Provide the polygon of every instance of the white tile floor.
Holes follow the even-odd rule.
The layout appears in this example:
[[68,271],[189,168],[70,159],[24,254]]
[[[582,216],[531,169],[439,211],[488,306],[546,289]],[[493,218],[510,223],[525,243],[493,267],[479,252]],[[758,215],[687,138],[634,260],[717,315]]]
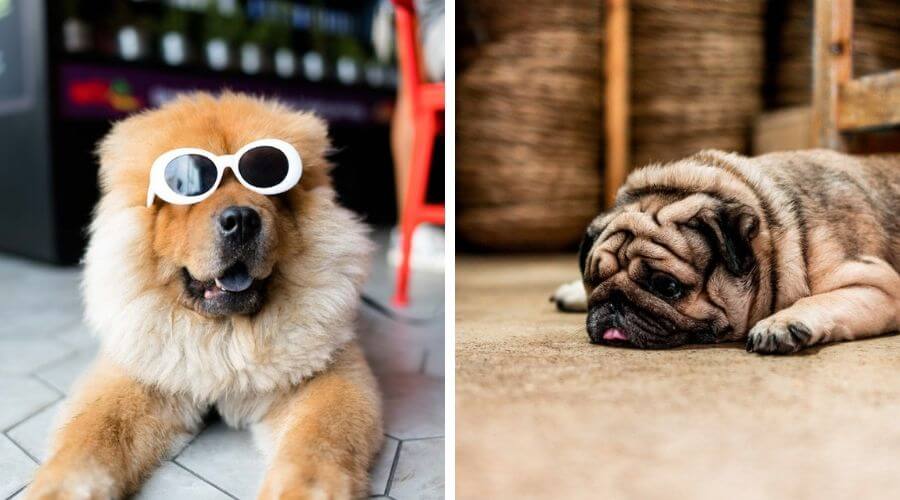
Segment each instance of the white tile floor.
[[[23,498],[23,490],[40,462],[46,458],[47,438],[58,409],[70,387],[94,356],[97,345],[82,322],[77,268],[55,268],[12,257],[0,257],[0,370],[0,499]],[[384,393],[386,441],[383,450],[371,472],[371,496],[401,499],[443,498],[444,474],[444,388],[443,275],[419,273],[413,275],[413,304],[393,318],[364,305],[359,318],[359,334]],[[247,432],[229,429],[220,422],[211,422],[172,460],[160,466],[136,497],[142,499],[254,499],[263,471],[263,464]],[[393,277],[382,252],[375,258],[373,275],[366,287],[367,295],[382,304],[389,304]],[[375,240],[384,245],[386,234],[378,231]]]

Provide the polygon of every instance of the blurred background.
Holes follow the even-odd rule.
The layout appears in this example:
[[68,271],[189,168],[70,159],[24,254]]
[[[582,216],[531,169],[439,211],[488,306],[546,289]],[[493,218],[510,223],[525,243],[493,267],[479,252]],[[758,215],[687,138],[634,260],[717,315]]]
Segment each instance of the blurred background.
[[[375,226],[391,226],[398,220],[389,132],[398,79],[391,1],[371,0],[290,1],[286,0],[0,0],[0,159],[0,224],[10,228],[0,239],[0,250],[55,263],[77,263],[84,245],[84,229],[97,196],[94,146],[114,121],[136,111],[160,105],[178,93],[194,89],[214,91],[226,88],[279,98],[299,108],[315,110],[329,122],[336,150],[334,178],[341,200]],[[435,176],[432,194],[442,198],[442,176]]]
[[[605,88],[604,55],[608,3],[600,0],[528,1],[464,0],[458,4],[457,51],[457,224],[461,249],[471,251],[556,251],[574,248],[588,222],[603,209]],[[812,84],[813,0],[762,1],[632,0],[628,6],[630,47],[627,52],[630,86],[629,167],[677,159],[708,147],[748,154],[811,147],[807,138]],[[857,77],[900,67],[900,5],[894,0],[859,0],[853,3],[853,75]],[[850,138],[848,149],[853,152],[899,151],[896,130]]]

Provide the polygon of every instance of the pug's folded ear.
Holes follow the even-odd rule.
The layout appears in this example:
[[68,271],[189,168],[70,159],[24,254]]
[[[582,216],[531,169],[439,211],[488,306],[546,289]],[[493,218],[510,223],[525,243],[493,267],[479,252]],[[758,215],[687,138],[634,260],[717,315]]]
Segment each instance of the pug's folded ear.
[[708,240],[710,246],[718,255],[729,273],[736,276],[744,276],[750,272],[756,264],[756,260],[752,247],[752,240],[758,235],[759,227],[759,218],[751,207],[737,202],[727,202],[716,208],[702,208],[686,225],[697,230]]
[[587,229],[583,238],[579,246],[579,264],[582,278],[584,275],[587,257],[594,243],[599,235],[599,231],[594,228],[592,223]]

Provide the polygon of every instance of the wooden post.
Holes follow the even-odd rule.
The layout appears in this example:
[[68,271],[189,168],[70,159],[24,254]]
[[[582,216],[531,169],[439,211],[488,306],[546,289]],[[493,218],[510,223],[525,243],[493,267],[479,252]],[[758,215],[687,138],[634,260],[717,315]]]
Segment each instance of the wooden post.
[[810,142],[813,146],[844,150],[845,144],[839,130],[840,96],[841,87],[852,78],[852,44],[853,0],[815,0],[814,9],[813,56],[813,97],[810,132],[811,136]]
[[605,205],[609,207],[613,205],[617,190],[624,183],[630,164],[629,93],[629,0],[605,0],[605,55],[604,60],[606,81],[605,92],[605,143],[606,153],[605,157],[604,196]]

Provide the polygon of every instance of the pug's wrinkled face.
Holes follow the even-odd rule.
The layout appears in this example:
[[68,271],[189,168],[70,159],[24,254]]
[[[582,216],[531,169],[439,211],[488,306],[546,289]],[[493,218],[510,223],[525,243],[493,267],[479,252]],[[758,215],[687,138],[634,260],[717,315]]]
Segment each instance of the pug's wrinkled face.
[[759,277],[752,242],[758,231],[759,219],[750,207],[703,194],[681,195],[649,194],[619,206],[594,220],[582,241],[579,258],[587,297],[587,330],[592,343],[651,348],[670,348],[689,343],[710,343],[735,340],[746,330],[753,301],[759,298]]

